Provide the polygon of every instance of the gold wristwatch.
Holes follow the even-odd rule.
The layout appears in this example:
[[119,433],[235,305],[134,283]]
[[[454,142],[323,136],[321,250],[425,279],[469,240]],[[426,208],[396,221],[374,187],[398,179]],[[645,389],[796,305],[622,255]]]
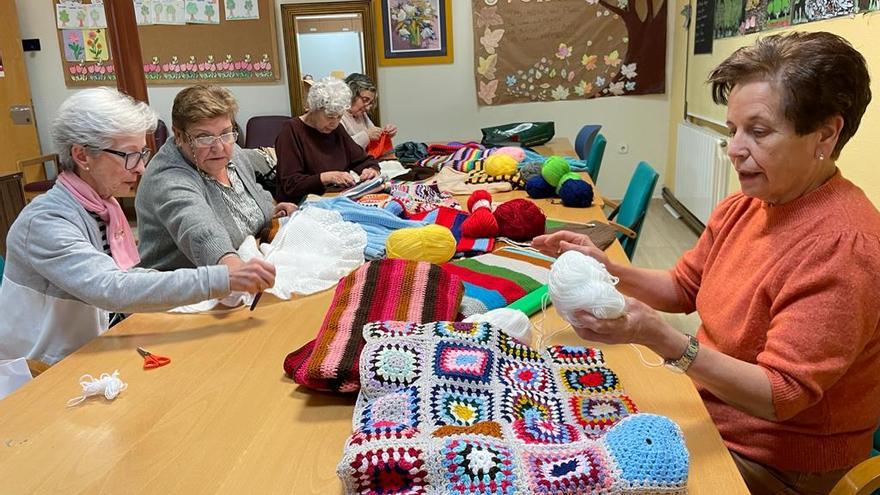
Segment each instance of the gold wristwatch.
[[664,366],[670,370],[679,373],[685,373],[689,368],[696,357],[699,349],[699,341],[693,336],[688,336],[688,344],[683,354],[680,358],[674,360],[668,359],[664,361]]

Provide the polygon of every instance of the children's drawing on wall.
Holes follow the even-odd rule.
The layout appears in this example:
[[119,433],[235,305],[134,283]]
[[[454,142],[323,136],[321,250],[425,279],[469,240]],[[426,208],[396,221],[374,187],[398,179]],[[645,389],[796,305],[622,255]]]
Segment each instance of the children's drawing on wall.
[[70,30],[63,30],[62,32],[64,47],[65,61],[72,62],[81,61],[85,60],[85,47],[83,31],[74,29]]
[[790,25],[791,4],[791,0],[768,0],[766,8],[766,28],[771,28],[784,27]]
[[714,35],[715,39],[725,38],[739,35],[743,17],[744,9],[744,5],[743,0],[717,0],[715,10]]
[[84,30],[83,35],[85,42],[85,61],[105,61],[109,59],[109,49],[106,40],[106,32],[102,29],[92,29],[88,30]]
[[186,23],[185,16],[186,16],[184,0],[153,0],[153,24],[181,25]]
[[103,29],[107,27],[106,17],[103,2],[98,2],[94,1],[90,4],[84,4],[83,7],[86,14],[86,27],[91,28],[98,28]]
[[77,28],[86,28],[87,14],[84,5],[79,3],[60,3],[56,5],[56,23],[58,29]]
[[841,16],[848,15],[854,12],[855,6],[853,0],[795,0],[792,15],[792,24],[798,24]]
[[136,22],[139,26],[144,25],[153,25],[153,0],[134,0],[134,7],[136,19]]
[[766,22],[767,12],[768,11],[767,0],[746,0],[744,16],[741,24],[740,33],[745,34],[757,32],[763,30]]
[[255,0],[225,0],[225,18],[227,21],[238,20],[246,20],[259,19],[260,17],[258,2]]
[[185,19],[186,23],[199,24],[219,24],[220,21],[218,0],[186,0],[185,5],[185,10],[186,14]]

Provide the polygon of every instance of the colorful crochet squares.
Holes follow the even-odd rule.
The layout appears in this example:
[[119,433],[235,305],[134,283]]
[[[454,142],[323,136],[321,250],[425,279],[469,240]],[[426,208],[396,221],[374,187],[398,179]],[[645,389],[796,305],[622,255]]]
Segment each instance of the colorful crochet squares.
[[491,350],[482,347],[445,341],[439,341],[436,346],[434,356],[434,375],[440,378],[456,381],[463,381],[480,384],[488,384],[493,364],[493,354]]
[[427,472],[422,451],[416,448],[384,448],[386,449],[370,450],[358,454],[351,463],[353,481],[355,481],[352,493],[376,495],[411,495],[427,493]]
[[548,452],[541,451],[526,454],[526,469],[530,493],[537,495],[558,495],[615,493],[610,491],[614,480],[610,468],[611,464],[601,449],[594,447]]
[[637,413],[634,403],[622,393],[616,374],[606,367],[602,353],[595,349],[557,345],[538,351],[516,341],[487,323],[453,323],[445,321],[416,324],[385,321],[367,324],[362,331],[366,342],[360,361],[362,384],[354,415],[354,428],[337,471],[348,494],[542,494],[547,495],[686,494],[688,456],[679,428],[667,418]]
[[444,478],[445,489],[441,492],[446,494],[489,495],[514,495],[517,479],[514,470],[514,454],[508,446],[501,442],[476,438],[463,437],[446,440],[439,452]]

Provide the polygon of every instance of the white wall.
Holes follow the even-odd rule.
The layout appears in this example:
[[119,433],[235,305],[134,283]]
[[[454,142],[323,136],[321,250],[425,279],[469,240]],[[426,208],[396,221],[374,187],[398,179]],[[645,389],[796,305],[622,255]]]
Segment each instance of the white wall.
[[[666,167],[669,100],[667,95],[609,97],[583,101],[534,103],[484,107],[477,106],[473,73],[473,38],[470,0],[452,0],[455,64],[379,68],[379,86],[381,110],[384,121],[394,123],[401,129],[397,141],[479,140],[481,127],[515,121],[555,120],[557,135],[573,139],[582,125],[588,123],[602,124],[608,144],[599,179],[600,188],[605,196],[618,198],[622,196],[636,163],[640,160],[647,160],[662,174]],[[52,149],[48,131],[55,110],[71,92],[64,85],[54,23],[54,13],[49,0],[16,0],[22,38],[41,38],[42,51],[26,53],[26,58],[39,133],[44,151]],[[243,126],[252,115],[289,114],[289,101],[284,64],[280,3],[306,3],[276,0],[276,17],[282,80],[271,84],[229,85],[240,104],[239,121]],[[148,91],[151,104],[169,124],[172,99],[183,86],[150,86]],[[679,17],[673,6],[668,6],[669,32],[667,47],[672,45],[671,29]],[[619,154],[617,150],[623,144],[628,145],[628,154]]]

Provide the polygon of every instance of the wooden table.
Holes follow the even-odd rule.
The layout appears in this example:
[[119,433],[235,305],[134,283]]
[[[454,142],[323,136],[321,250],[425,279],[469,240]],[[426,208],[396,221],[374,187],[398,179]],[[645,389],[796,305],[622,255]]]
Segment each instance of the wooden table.
[[[126,494],[153,493],[192,494],[336,494],[342,489],[334,471],[350,428],[354,398],[313,392],[293,384],[282,372],[283,356],[314,338],[334,292],[330,291],[285,302],[266,295],[254,313],[242,310],[222,315],[141,314],[133,316],[56,365],[0,403],[0,493]],[[690,494],[747,494],[747,490],[689,378],[664,370],[643,366],[630,346],[601,346],[626,391],[642,411],[663,414],[675,420],[683,430],[691,455]],[[96,375],[118,369],[128,388],[113,401],[93,397],[77,407],[65,408],[66,400],[79,394],[78,378],[85,373]],[[599,208],[570,209],[544,202],[541,206],[550,217],[584,221],[604,219]],[[136,345],[173,358],[170,366],[144,372]],[[570,331],[555,338],[554,343],[581,343]],[[561,328],[562,322],[550,309],[545,328]],[[608,249],[611,257],[619,261],[627,259],[617,243]],[[646,350],[647,359],[659,359]]]

